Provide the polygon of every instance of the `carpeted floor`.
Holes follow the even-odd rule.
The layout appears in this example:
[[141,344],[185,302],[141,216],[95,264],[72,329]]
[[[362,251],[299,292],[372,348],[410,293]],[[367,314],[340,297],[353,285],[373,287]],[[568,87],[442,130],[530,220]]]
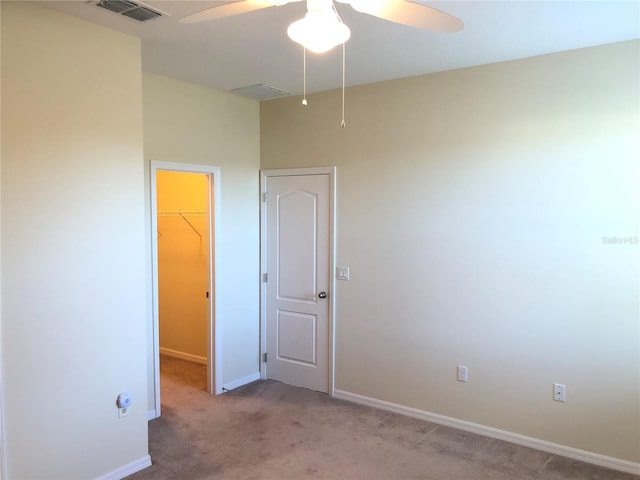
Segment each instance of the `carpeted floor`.
[[149,423],[149,445],[153,466],[132,476],[128,480],[265,479],[349,479],[520,480],[640,480],[638,476],[613,471],[497,440],[330,398],[323,394],[271,381],[259,381],[223,395],[212,397],[206,393],[206,366],[164,357],[161,366],[162,417]]

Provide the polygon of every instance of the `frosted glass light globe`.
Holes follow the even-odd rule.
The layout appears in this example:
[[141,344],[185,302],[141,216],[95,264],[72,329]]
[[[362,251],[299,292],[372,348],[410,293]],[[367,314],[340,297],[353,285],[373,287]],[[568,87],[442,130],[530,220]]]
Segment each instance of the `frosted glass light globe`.
[[309,50],[315,53],[324,53],[341,44],[346,42],[350,37],[350,29],[340,21],[332,10],[327,11],[309,11],[304,18],[292,23],[287,30],[288,36],[294,41],[300,44]]

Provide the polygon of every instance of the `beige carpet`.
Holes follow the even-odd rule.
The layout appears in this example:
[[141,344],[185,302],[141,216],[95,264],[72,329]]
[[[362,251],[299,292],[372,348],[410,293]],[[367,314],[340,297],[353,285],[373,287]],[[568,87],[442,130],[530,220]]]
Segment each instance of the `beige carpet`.
[[132,476],[129,480],[198,479],[339,479],[529,480],[639,480],[638,476],[613,471],[497,440],[330,398],[325,395],[271,381],[259,381],[214,398],[206,393],[206,367],[174,359],[162,358],[162,418],[149,422],[149,440],[153,466]]

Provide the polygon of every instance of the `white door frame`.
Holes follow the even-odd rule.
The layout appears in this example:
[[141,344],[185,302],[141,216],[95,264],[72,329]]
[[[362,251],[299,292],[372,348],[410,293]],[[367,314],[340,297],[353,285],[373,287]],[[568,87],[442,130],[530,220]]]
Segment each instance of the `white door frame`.
[[151,229],[152,271],[153,348],[154,362],[154,385],[155,397],[154,402],[156,418],[161,415],[160,388],[160,367],[158,274],[157,206],[156,199],[157,192],[156,183],[156,171],[170,171],[188,173],[200,173],[209,175],[209,197],[208,219],[210,232],[209,239],[209,290],[210,294],[207,347],[207,382],[209,394],[222,394],[222,365],[221,326],[216,319],[217,294],[215,282],[218,262],[216,261],[215,250],[219,238],[220,224],[220,208],[221,188],[220,167],[157,161],[150,161]]
[[266,284],[262,279],[267,270],[267,238],[266,234],[267,220],[267,211],[265,197],[267,190],[267,181],[269,177],[311,175],[329,175],[330,190],[329,195],[329,301],[328,323],[329,327],[328,349],[329,395],[334,397],[335,385],[335,304],[336,292],[335,271],[336,221],[336,167],[317,167],[311,168],[261,170],[260,174],[261,222],[260,257],[261,278],[260,301],[260,374],[262,379],[266,379],[266,368],[263,358],[263,354],[266,350]]

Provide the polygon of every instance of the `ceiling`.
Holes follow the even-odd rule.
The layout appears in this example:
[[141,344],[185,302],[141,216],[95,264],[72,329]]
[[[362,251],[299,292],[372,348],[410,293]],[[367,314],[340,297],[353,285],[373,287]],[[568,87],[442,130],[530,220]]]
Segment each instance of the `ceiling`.
[[[406,27],[354,11],[350,6],[336,3],[337,9],[353,34],[346,45],[346,84],[350,86],[510,60],[579,48],[640,38],[640,0],[615,1],[463,1],[419,1],[462,19],[466,27],[459,33],[438,33]],[[302,48],[287,37],[286,30],[290,23],[304,16],[306,9],[304,1],[197,24],[183,24],[178,21],[181,17],[227,2],[178,0],[148,0],[143,3],[170,15],[142,23],[97,7],[93,1],[49,1],[37,3],[141,38],[143,70],[224,91],[260,84],[264,84],[296,94],[302,94],[303,62]],[[339,88],[342,81],[342,48],[337,48],[327,54],[307,54],[307,91],[312,92]]]

